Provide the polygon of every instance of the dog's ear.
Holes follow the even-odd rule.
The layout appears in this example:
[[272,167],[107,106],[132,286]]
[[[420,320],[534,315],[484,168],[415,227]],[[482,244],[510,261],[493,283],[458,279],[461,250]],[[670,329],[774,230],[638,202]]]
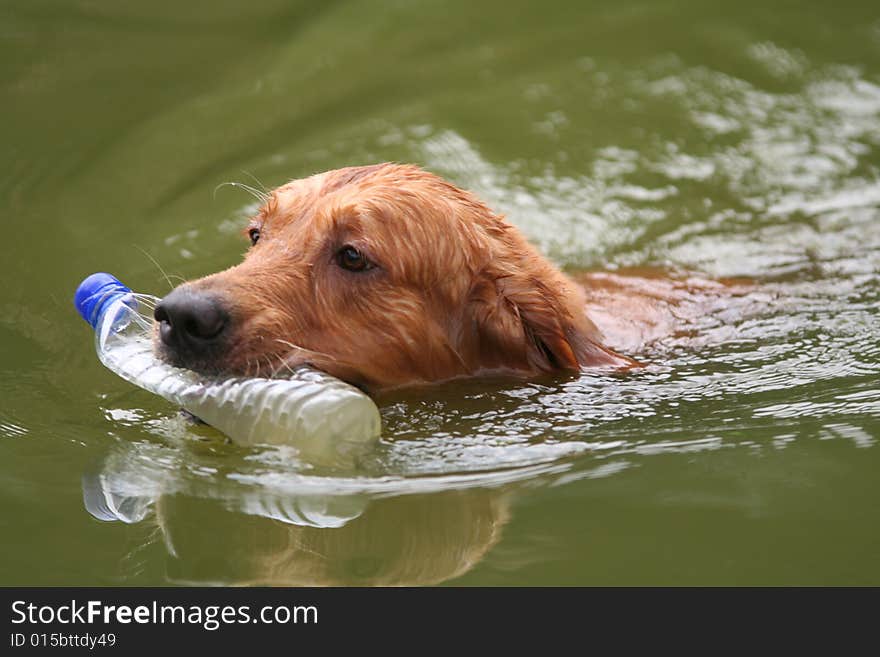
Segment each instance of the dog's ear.
[[537,279],[513,274],[484,271],[471,290],[469,308],[477,331],[480,360],[488,366],[518,366],[541,371],[570,370],[577,369],[580,364],[570,339],[573,326],[567,310],[557,294]]
[[634,362],[600,345],[596,340],[598,332],[583,311],[583,296],[570,287],[575,284],[561,275],[549,277],[557,285],[552,288],[544,281],[545,276],[531,276],[520,273],[485,271],[471,290],[469,307],[479,338],[480,360],[488,366],[510,366],[542,371],[576,370],[583,366],[627,367]]
[[577,369],[580,364],[572,343],[574,329],[571,318],[557,291],[550,290],[542,281],[521,276],[508,276],[495,280],[500,301],[517,323],[529,365],[543,371],[566,369],[571,370]]

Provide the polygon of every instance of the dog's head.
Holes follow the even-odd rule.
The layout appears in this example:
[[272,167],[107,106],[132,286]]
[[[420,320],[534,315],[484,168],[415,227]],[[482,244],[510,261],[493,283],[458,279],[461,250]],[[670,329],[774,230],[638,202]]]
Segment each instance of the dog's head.
[[252,244],[241,265],[176,287],[156,308],[158,353],[171,363],[204,372],[268,376],[304,363],[367,389],[434,381],[491,371],[530,374],[589,365],[624,366],[628,361],[598,346],[596,329],[584,313],[583,292],[532,248],[513,226],[490,210],[474,196],[417,167],[385,164],[333,171],[294,181],[275,190],[244,231]]

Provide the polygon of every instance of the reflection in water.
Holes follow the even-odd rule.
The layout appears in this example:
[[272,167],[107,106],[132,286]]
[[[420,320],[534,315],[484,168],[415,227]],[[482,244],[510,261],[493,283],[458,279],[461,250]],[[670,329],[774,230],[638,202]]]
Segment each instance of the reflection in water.
[[181,496],[163,496],[156,502],[156,515],[172,559],[168,567],[171,580],[193,582],[218,581],[230,583],[230,573],[238,583],[285,585],[409,585],[437,583],[461,575],[475,565],[497,541],[506,517],[506,507],[496,491],[477,490],[454,491],[426,496],[406,496],[373,500],[358,516],[337,528],[324,528],[281,522],[274,518],[232,513],[214,500]]
[[133,444],[110,453],[100,469],[83,477],[83,497],[86,510],[98,520],[131,523],[154,523],[166,551],[166,578],[177,583],[279,585],[412,585],[438,583],[461,575],[477,564],[497,541],[508,518],[508,494],[500,489],[474,488],[386,497],[365,494],[283,493],[259,486],[224,492],[213,482],[188,481],[185,469],[163,466],[137,452],[139,447]]

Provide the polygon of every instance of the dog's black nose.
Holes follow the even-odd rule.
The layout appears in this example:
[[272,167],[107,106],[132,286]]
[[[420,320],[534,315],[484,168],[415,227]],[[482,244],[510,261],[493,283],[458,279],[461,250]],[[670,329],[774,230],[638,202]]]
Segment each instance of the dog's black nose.
[[229,316],[216,299],[182,285],[174,290],[161,300],[154,310],[154,318],[159,324],[159,333],[162,342],[180,357],[201,355],[219,342],[228,324]]

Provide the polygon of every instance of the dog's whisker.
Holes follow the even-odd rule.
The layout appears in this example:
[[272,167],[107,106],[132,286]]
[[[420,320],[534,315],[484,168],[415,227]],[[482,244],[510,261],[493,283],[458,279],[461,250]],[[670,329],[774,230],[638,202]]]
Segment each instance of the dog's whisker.
[[[280,339],[276,339],[276,341],[291,348],[292,352],[283,357],[277,356],[291,372],[295,371],[287,360],[295,357],[298,352],[309,354],[321,357],[326,361],[335,365],[355,371],[359,368],[356,362],[340,358],[331,354],[301,347],[289,341]],[[297,362],[295,365],[300,365],[307,364],[311,366],[310,363]],[[321,369],[319,365],[318,369]]]
[[216,199],[216,192],[222,187],[229,186],[235,188],[239,188],[247,192],[262,204],[264,204],[268,201],[270,197],[269,193],[262,191],[244,183],[229,181],[217,185],[214,190],[213,194]]
[[271,360],[271,355],[267,355],[261,361],[265,360],[266,369],[265,372],[261,371],[257,373],[266,378],[272,378],[275,374],[275,370]]
[[270,360],[271,372],[271,376],[274,377],[283,369],[287,369],[288,373],[293,374],[295,371],[284,359],[280,354],[270,354],[275,357],[278,361],[278,365],[272,365]]
[[276,338],[275,341],[289,347],[294,350],[306,353],[314,354],[320,356],[324,357],[331,360],[337,360],[335,357],[329,354],[311,349],[305,348],[283,339]]
[[[145,250],[139,246],[135,244],[133,246],[144,254],[158,269],[168,284],[169,285],[169,289],[173,289],[174,287],[169,276],[155,258]],[[178,276],[178,277],[182,282],[186,279],[184,279]]]
[[241,172],[246,175],[250,177],[253,181],[257,183],[261,189],[262,193],[268,198],[270,191],[262,181],[255,175],[252,172],[242,169]]
[[150,295],[148,295],[137,293],[132,293],[132,296],[142,305],[146,306],[150,308],[155,308],[156,303]]

